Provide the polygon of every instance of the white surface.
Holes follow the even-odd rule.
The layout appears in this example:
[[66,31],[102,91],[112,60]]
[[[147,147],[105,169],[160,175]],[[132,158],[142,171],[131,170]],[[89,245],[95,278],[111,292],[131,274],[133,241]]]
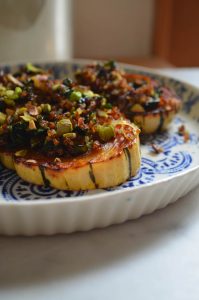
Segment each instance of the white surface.
[[[164,300],[198,300],[199,290],[199,257],[198,253],[199,247],[199,187],[181,200],[160,211],[134,221],[100,230],[94,230],[89,232],[50,237],[23,238],[19,237],[12,238],[0,237],[0,300],[43,299],[98,300],[104,299],[147,300],[159,299]],[[164,71],[173,76],[177,76],[199,86],[199,70],[183,70],[177,71]]]

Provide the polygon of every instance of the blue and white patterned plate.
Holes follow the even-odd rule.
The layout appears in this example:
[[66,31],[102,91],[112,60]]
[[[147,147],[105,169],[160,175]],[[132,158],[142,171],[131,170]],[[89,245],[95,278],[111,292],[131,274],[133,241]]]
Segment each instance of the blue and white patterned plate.
[[[40,233],[49,234],[59,232],[71,232],[77,230],[86,230],[96,227],[100,227],[115,223],[121,222],[128,219],[135,218],[159,208],[163,207],[169,203],[174,201],[184,194],[189,191],[199,183],[199,109],[199,90],[191,85],[160,75],[151,70],[127,65],[123,65],[127,71],[148,74],[159,80],[164,84],[176,90],[177,94],[183,99],[183,107],[182,111],[174,120],[166,133],[160,134],[145,141],[141,146],[142,156],[142,164],[139,174],[135,177],[117,187],[103,190],[71,192],[42,187],[27,183],[18,177],[15,173],[0,166],[0,233],[15,234],[35,234]],[[57,77],[62,77],[71,76],[77,68],[89,61],[73,61],[66,63],[55,63],[41,64],[41,67],[48,68],[52,68]],[[190,135],[189,140],[185,143],[183,137],[178,134],[178,127],[184,124]],[[155,155],[151,147],[151,141],[163,148],[163,152]],[[4,70],[11,71],[16,70],[16,66],[4,66]]]

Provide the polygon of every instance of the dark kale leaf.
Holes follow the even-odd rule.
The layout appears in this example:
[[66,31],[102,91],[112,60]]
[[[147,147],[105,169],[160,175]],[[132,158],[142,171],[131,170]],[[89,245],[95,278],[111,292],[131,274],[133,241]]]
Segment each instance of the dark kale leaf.
[[25,146],[29,145],[30,139],[26,130],[27,128],[27,124],[25,123],[17,123],[10,127],[10,134],[9,134],[11,145],[15,147],[21,146]]

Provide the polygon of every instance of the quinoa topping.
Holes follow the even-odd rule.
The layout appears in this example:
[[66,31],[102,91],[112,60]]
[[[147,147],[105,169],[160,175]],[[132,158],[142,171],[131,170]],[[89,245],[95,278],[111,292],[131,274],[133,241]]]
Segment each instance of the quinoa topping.
[[68,157],[81,155],[93,150],[96,151],[100,148],[102,144],[110,141],[118,137],[118,131],[127,142],[133,139],[134,134],[129,122],[126,123],[126,128],[123,132],[119,131],[118,121],[124,119],[123,115],[116,106],[113,106],[107,98],[92,91],[87,87],[74,83],[68,78],[60,80],[54,78],[52,72],[43,70],[31,64],[27,65],[14,74],[0,73],[0,148],[8,148],[15,152],[15,156],[25,156],[28,149],[41,153],[50,157],[54,157],[58,158],[64,156]]

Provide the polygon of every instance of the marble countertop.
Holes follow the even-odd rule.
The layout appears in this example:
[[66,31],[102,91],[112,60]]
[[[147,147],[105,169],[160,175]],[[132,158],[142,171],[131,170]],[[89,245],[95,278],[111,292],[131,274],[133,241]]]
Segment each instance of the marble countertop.
[[[48,237],[0,237],[0,300],[8,300],[58,299],[83,300],[121,299],[130,300],[152,300],[156,299],[167,300],[199,300],[199,186],[195,190],[168,207],[152,214],[133,221],[103,229],[88,232]],[[192,83],[199,86],[199,69],[164,69],[164,73]]]

